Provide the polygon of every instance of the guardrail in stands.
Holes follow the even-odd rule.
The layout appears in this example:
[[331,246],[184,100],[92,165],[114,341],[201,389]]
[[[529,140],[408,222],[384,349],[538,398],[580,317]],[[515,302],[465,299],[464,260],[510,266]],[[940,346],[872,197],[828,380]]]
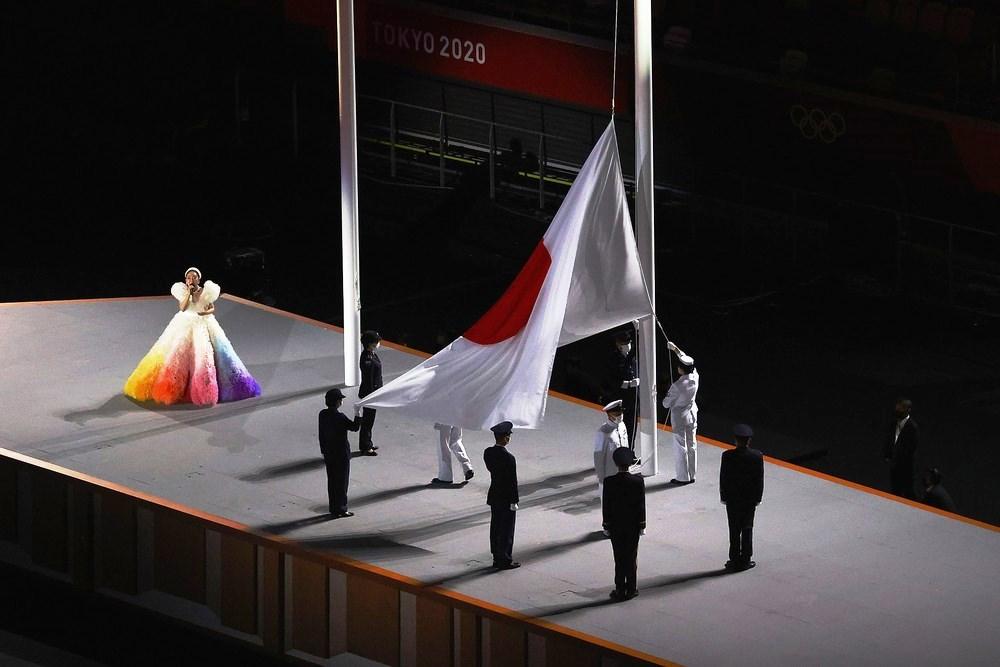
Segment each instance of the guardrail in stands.
[[262,533],[242,524],[11,451],[0,449],[0,558],[15,565],[36,570],[63,581],[248,642],[269,653],[317,663],[347,651],[388,665],[529,665],[666,665],[671,663],[637,651],[362,562],[311,550],[290,540]]

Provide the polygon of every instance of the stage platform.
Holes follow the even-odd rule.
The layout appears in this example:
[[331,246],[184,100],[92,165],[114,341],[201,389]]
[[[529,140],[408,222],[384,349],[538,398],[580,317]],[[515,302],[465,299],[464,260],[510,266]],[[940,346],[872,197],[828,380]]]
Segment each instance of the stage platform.
[[[591,451],[592,434],[604,417],[596,407],[552,396],[543,430],[515,432],[510,450],[517,456],[521,499],[514,554],[524,567],[503,573],[489,570],[487,486],[481,452],[493,442],[489,432],[467,432],[464,440],[477,472],[470,484],[441,489],[428,484],[436,474],[436,433],[431,426],[380,409],[374,435],[381,455],[353,459],[349,502],[356,517],[332,521],[326,516],[325,479],[316,439],[316,416],[327,388],[342,383],[342,336],[335,328],[227,296],[218,303],[217,317],[265,393],[258,399],[209,408],[139,406],[121,394],[122,383],[177,309],[172,299],[158,298],[0,305],[0,446],[287,537],[319,550],[330,550],[684,665],[993,665],[1000,660],[997,616],[1000,611],[1000,532],[995,528],[928,509],[772,460],[766,466],[765,496],[755,523],[755,570],[725,574],[728,543],[725,511],[717,496],[721,445],[701,442],[697,484],[672,488],[670,434],[661,431],[660,476],[647,479],[648,529],[639,554],[640,597],[625,604],[608,604],[613,569],[610,544],[602,538]],[[387,381],[418,362],[418,355],[387,343],[380,352]],[[836,425],[818,406],[816,414],[822,425]],[[350,412],[354,390],[349,390],[344,412]],[[754,443],[767,454],[767,441]]]

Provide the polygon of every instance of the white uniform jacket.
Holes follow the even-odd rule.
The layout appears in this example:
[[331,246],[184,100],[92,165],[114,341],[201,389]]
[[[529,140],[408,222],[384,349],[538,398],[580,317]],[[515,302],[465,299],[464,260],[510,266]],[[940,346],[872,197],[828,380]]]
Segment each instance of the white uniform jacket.
[[671,424],[675,429],[682,428],[696,428],[698,410],[696,399],[699,386],[699,376],[696,370],[679,377],[671,386],[662,402],[663,407],[669,408],[671,417]]
[[609,420],[599,427],[595,436],[594,447],[594,463],[598,484],[602,484],[606,477],[617,474],[618,468],[613,459],[613,453],[619,447],[628,446],[628,434],[624,423],[613,424]]

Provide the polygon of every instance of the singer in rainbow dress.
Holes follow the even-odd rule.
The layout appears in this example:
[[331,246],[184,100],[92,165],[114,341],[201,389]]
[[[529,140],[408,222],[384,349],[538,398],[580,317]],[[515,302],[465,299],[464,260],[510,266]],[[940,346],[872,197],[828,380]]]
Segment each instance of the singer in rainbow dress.
[[179,309],[151,349],[140,362],[125,383],[124,394],[139,401],[154,401],[161,404],[191,403],[201,406],[210,406],[220,402],[236,401],[261,395],[261,388],[241,360],[214,315],[214,303],[220,296],[221,288],[210,280],[201,285],[201,273],[195,266],[185,270],[185,282],[174,283],[170,292],[179,303]]

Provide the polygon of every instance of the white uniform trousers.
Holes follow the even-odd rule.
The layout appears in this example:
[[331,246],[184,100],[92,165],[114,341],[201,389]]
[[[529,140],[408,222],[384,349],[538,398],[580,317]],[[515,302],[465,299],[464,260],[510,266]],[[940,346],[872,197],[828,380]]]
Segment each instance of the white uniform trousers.
[[687,482],[695,479],[697,464],[697,454],[696,425],[680,426],[674,426],[673,437],[675,456],[675,477],[678,481]]
[[439,457],[439,468],[438,479],[449,483],[453,482],[453,463],[452,454],[460,462],[463,472],[468,471],[473,468],[462,441],[462,428],[453,426],[435,426],[440,436],[438,453]]

